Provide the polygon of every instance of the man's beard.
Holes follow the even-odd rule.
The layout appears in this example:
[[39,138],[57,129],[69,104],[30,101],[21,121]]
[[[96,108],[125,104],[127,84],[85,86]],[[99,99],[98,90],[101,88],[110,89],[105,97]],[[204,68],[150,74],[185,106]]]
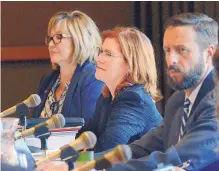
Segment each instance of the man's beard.
[[169,86],[175,90],[183,90],[191,88],[197,84],[201,79],[203,75],[205,69],[204,60],[202,59],[201,61],[189,70],[189,72],[185,72],[180,69],[177,64],[169,66],[168,70],[170,71],[171,70],[176,72],[180,72],[182,75],[182,81],[179,83],[176,82],[178,81],[174,81],[174,79],[169,76],[171,75],[167,74],[168,78],[168,82]]

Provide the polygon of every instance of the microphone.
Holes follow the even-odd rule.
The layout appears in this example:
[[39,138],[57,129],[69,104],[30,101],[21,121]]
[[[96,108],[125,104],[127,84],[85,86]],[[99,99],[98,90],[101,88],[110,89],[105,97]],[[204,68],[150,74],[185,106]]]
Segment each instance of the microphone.
[[63,115],[61,114],[56,114],[54,115],[49,119],[44,122],[41,123],[36,125],[35,126],[24,131],[20,132],[16,135],[15,136],[15,140],[20,139],[22,137],[28,136],[34,134],[34,133],[37,128],[44,127],[48,127],[50,129],[56,128],[60,128],[64,127],[65,123],[65,119]]
[[39,95],[35,94],[31,94],[33,95],[30,95],[27,99],[20,103],[19,103],[16,105],[0,113],[0,118],[10,115],[16,112],[17,108],[20,106],[24,105],[28,107],[28,108],[33,107],[34,107],[38,106],[41,102],[41,97],[40,99]]
[[112,151],[107,153],[102,157],[98,158],[95,160],[93,160],[83,165],[78,167],[71,171],[86,171],[94,169],[97,170],[102,170],[107,168],[112,167],[112,165],[120,163],[124,163],[131,159],[132,155],[132,152],[129,146],[127,145],[119,145]]
[[89,149],[94,147],[96,143],[97,139],[95,134],[94,133],[90,131],[85,131],[87,132],[82,133],[77,139],[70,144],[65,145],[60,148],[56,151],[48,154],[46,157],[35,162],[35,166],[37,167],[45,162],[47,162],[54,159],[59,158],[61,158],[62,151],[65,151],[65,149],[70,148],[71,148],[76,151]]

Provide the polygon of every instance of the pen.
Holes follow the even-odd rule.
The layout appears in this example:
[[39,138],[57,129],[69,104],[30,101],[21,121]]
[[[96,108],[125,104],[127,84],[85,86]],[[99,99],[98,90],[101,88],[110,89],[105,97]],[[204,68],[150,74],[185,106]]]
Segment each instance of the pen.
[[179,167],[183,169],[187,167],[191,164],[191,160],[190,160],[183,162],[183,164]]

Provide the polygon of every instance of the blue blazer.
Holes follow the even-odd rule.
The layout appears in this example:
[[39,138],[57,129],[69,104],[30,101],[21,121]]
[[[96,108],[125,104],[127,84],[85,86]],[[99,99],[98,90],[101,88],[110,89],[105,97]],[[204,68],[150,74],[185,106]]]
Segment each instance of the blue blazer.
[[94,151],[98,152],[112,148],[119,144],[126,144],[138,139],[151,129],[156,127],[161,122],[162,118],[159,112],[158,112],[150,94],[145,93],[143,85],[135,85],[126,88],[119,93],[112,101],[112,97],[105,98],[101,95],[98,100],[96,108],[95,113],[90,121],[87,126],[83,127],[79,134],[85,131],[90,131],[94,132],[97,137],[97,142]]
[[[72,77],[64,102],[62,110],[62,114],[66,117],[79,117],[84,118],[85,122],[89,120],[89,118],[93,115],[98,97],[100,96],[102,88],[104,84],[96,79],[95,76],[95,68],[94,64],[90,63],[89,61],[85,61],[85,62],[82,66],[78,65],[77,66],[75,71]],[[36,118],[40,117],[43,108],[44,108],[46,100],[51,89],[56,80],[59,75],[60,71],[56,70],[51,72],[43,77],[41,80],[37,94],[41,97],[41,104],[37,107],[34,109],[32,117]]]
[[179,133],[183,109],[183,104],[185,96],[184,91],[177,91],[171,96],[166,105],[164,119],[155,131],[151,131],[144,135],[140,140],[133,142],[130,146],[132,150],[134,159],[130,160],[126,165],[117,165],[109,170],[116,171],[136,171],[145,170],[150,171],[156,168],[159,163],[170,164],[177,166],[188,160],[192,162],[186,170],[193,171],[200,170],[218,159],[219,135],[218,128],[219,126],[215,116],[215,106],[218,99],[214,87],[213,76],[213,72],[211,72],[204,81],[193,105],[189,118],[186,125],[186,133],[178,143]]

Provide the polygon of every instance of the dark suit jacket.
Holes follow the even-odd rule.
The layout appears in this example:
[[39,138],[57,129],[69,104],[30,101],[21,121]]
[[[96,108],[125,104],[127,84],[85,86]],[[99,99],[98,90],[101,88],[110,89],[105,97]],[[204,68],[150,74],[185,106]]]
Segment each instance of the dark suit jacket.
[[[85,122],[89,120],[89,118],[93,115],[98,97],[100,96],[102,88],[104,84],[96,79],[95,76],[95,66],[87,60],[82,66],[78,65],[73,75],[63,104],[62,113],[65,117],[80,117],[85,119]],[[43,77],[41,80],[37,94],[41,97],[41,104],[37,107],[34,109],[32,117],[36,118],[40,117],[43,108],[44,108],[47,97],[60,72],[61,71],[57,70],[51,72]]]
[[177,91],[171,96],[166,105],[165,112],[165,116],[163,122],[157,127],[155,131],[151,131],[141,138],[130,145],[135,159],[131,160],[125,165],[115,165],[112,170],[114,171],[118,170],[123,171],[123,170],[130,171],[137,170],[135,171],[145,170],[149,171],[155,169],[159,163],[170,164],[177,166],[190,159],[192,163],[186,170],[200,170],[217,159],[218,155],[215,149],[219,147],[219,142],[218,123],[215,116],[215,106],[217,102],[217,97],[216,90],[214,90],[213,73],[212,71],[204,81],[198,94],[191,110],[190,116],[186,125],[186,133],[178,143],[179,131],[181,123],[182,109],[185,96],[184,91]]
[[122,91],[112,100],[111,96],[110,98],[105,98],[101,95],[97,102],[95,113],[92,118],[89,122],[87,126],[83,127],[79,134],[85,131],[90,131],[94,132],[97,137],[97,142],[94,151],[99,152],[112,148],[119,144],[125,144],[130,143],[142,136],[152,128],[154,128],[160,124],[162,117],[159,112],[158,112],[150,94],[145,92],[143,85],[134,85],[126,88]]

